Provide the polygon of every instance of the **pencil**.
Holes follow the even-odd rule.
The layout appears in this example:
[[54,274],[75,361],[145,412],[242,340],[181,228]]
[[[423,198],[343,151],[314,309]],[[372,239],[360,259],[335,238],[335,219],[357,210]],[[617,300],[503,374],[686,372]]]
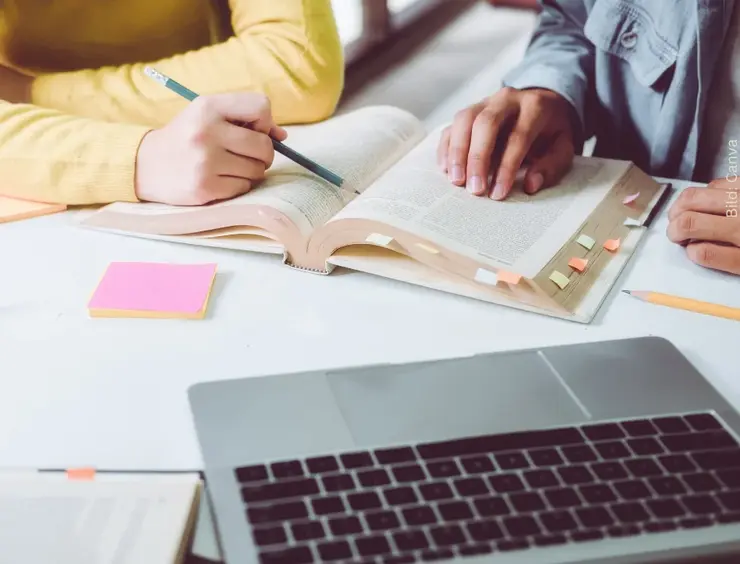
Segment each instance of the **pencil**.
[[736,308],[727,306],[659,293],[655,292],[622,290],[625,293],[642,301],[655,304],[682,310],[740,321],[740,308]]
[[[338,175],[290,148],[279,141],[272,139],[274,150],[313,173],[336,186],[341,188],[344,182],[342,178]],[[174,80],[170,78],[151,67],[146,67],[144,73],[161,84],[189,101],[195,100],[198,96],[196,93]],[[356,190],[355,193],[360,194]]]

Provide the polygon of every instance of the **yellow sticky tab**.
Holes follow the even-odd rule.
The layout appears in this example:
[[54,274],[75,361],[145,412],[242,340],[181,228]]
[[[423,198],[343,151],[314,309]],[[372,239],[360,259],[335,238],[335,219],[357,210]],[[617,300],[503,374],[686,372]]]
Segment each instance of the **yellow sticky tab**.
[[592,238],[582,233],[577,239],[577,243],[589,250],[591,250],[595,244],[595,240]]
[[374,233],[369,235],[366,239],[367,243],[375,244],[381,246],[386,246],[392,242],[394,238],[380,234]]
[[94,480],[97,471],[93,468],[71,468],[73,469],[68,469],[66,473],[69,480],[74,480],[89,481]]
[[603,246],[606,250],[613,252],[617,251],[619,249],[620,245],[621,244],[620,239],[610,239],[605,242]]
[[585,259],[577,257],[572,257],[569,262],[568,265],[579,272],[584,272],[586,268],[589,261]]
[[439,250],[423,243],[417,243],[416,246],[421,249],[431,254],[439,254]]
[[553,271],[549,278],[552,281],[558,286],[561,290],[566,288],[569,283],[569,278],[563,274],[558,271]]
[[521,280],[522,276],[517,274],[506,271],[498,271],[497,276],[499,281],[514,285],[518,284]]
[[489,285],[496,285],[498,281],[498,277],[496,273],[482,268],[479,268],[476,273],[474,280],[477,282]]

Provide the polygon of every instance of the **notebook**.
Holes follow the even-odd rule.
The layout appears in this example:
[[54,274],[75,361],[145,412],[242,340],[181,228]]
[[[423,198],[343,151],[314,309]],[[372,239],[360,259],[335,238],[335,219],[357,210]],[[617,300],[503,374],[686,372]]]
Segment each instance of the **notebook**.
[[[384,106],[359,109],[318,124],[290,128],[287,144],[344,177],[345,185],[338,189],[278,154],[265,180],[248,195],[202,207],[173,207],[155,204],[114,203],[81,220],[82,226],[149,238],[281,255],[285,264],[311,273],[328,274],[338,266],[477,299],[582,322],[590,322],[645,232],[645,222],[667,189],[629,162],[579,157],[559,186],[529,197],[519,187],[504,203],[473,196],[450,183],[435,162],[440,130],[427,134],[421,121],[403,110]],[[568,266],[573,257],[588,260],[583,271]],[[577,241],[582,234],[594,241],[588,249]],[[606,241],[618,242],[618,249],[604,249]]]
[[29,201],[0,196],[0,223],[9,222],[41,216],[59,212],[66,210],[66,206],[58,204],[49,204]]
[[0,472],[0,562],[21,562],[32,564],[137,564],[143,563],[176,564],[184,563],[196,518],[202,483],[199,474],[106,474],[75,470],[67,472]]

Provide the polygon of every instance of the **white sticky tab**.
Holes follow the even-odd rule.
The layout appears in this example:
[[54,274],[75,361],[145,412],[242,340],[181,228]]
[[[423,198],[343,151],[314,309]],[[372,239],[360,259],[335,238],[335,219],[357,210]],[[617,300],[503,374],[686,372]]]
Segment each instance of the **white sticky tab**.
[[633,227],[638,227],[642,226],[642,224],[639,220],[632,218],[628,218],[624,221],[623,225]]
[[417,243],[416,246],[421,249],[431,254],[439,254],[439,250],[423,243]]
[[386,246],[392,242],[394,238],[380,234],[374,233],[369,235],[366,239],[367,243],[375,244],[381,246]]
[[498,282],[498,278],[497,274],[488,270],[481,268],[479,268],[476,273],[474,280],[477,282],[489,285],[496,285]]

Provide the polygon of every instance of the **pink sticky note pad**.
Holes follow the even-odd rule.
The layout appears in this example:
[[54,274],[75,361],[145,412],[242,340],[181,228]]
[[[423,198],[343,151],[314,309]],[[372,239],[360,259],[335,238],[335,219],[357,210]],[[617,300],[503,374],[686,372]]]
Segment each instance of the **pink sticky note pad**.
[[216,272],[217,264],[177,264],[134,262],[115,262],[110,264],[92,297],[88,305],[91,315],[102,317],[161,317],[202,318],[205,314],[208,300]]
[[640,192],[636,193],[628,196],[623,199],[623,204],[625,205],[629,205],[636,201],[639,197],[640,196]]

